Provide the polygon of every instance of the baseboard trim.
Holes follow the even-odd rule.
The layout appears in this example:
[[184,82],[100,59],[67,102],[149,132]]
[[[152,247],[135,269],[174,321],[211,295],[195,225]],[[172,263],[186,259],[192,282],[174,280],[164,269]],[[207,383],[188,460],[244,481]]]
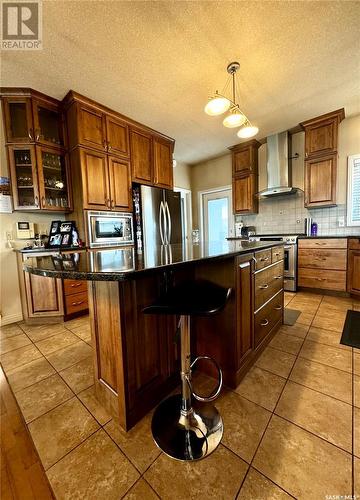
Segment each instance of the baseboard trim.
[[0,325],[3,326],[13,323],[18,322],[23,320],[23,316],[22,313],[19,313],[15,314],[3,316],[2,316],[0,321]]

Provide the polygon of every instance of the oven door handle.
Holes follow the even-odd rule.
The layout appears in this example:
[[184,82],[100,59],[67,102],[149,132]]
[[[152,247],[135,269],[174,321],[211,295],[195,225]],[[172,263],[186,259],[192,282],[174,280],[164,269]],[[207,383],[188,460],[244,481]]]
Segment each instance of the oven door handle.
[[284,250],[289,250],[293,248],[295,246],[291,245],[285,245],[284,248]]

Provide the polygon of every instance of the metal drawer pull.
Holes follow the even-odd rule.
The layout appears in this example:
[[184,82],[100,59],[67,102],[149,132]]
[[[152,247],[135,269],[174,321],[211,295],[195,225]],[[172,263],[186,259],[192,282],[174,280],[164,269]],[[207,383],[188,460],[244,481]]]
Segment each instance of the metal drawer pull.
[[275,279],[281,279],[282,277],[282,275],[278,275],[280,276],[275,276]]
[[82,301],[74,302],[71,303],[72,306],[75,306],[80,305],[85,302],[84,301],[83,299]]
[[262,326],[267,326],[269,323],[268,319],[266,319],[260,322],[261,327]]
[[276,253],[273,255],[277,256],[280,256],[280,253]]
[[315,280],[320,281],[324,281],[324,279],[322,278],[315,277]]
[[263,284],[265,285],[260,285],[259,288],[262,289],[267,289],[269,285],[267,284]]
[[269,257],[264,257],[266,258],[263,257],[259,259],[261,260],[259,261],[263,262],[269,260]]
[[282,309],[282,305],[279,305],[274,308],[276,310],[281,310]]
[[322,246],[326,245],[326,243],[320,242],[315,242],[316,245],[321,245]]
[[81,286],[81,283],[74,283],[76,284],[72,284],[69,286],[73,287],[77,287]]

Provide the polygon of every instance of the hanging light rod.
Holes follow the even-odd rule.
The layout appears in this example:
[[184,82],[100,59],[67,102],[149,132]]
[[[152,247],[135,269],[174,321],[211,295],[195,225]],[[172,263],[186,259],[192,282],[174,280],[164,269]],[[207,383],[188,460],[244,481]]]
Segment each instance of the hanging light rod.
[[[238,137],[243,138],[249,138],[255,136],[259,130],[256,126],[253,126],[247,116],[242,112],[236,99],[237,89],[236,73],[240,68],[240,62],[231,62],[227,67],[227,71],[230,75],[221,94],[216,90],[214,95],[209,98],[209,100],[204,109],[207,114],[211,116],[217,116],[229,111],[223,122],[223,126],[230,128],[241,127],[237,133]],[[231,96],[230,98],[225,95],[231,82]]]

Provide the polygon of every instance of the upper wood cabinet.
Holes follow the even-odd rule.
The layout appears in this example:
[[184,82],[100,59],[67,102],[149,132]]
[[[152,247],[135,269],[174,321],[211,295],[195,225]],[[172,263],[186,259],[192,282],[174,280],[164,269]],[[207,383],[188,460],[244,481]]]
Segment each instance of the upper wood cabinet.
[[132,175],[132,181],[144,184],[152,184],[153,180],[153,169],[152,140],[152,135],[142,130],[132,128],[130,132],[131,161]]
[[235,214],[249,214],[258,212],[258,201],[257,197],[258,185],[258,149],[261,145],[257,140],[252,140],[245,143],[239,144],[229,149],[232,151],[233,193],[233,210]]
[[335,111],[301,123],[305,133],[305,207],[312,208],[336,205],[337,158],[338,140],[338,128],[339,124],[345,116],[343,108]]
[[331,206],[336,205],[336,187],[337,165],[337,155],[322,156],[318,158],[314,158],[305,162],[305,206],[310,207],[314,207]]
[[121,120],[111,116],[107,115],[106,120],[107,149],[109,153],[129,157],[129,128],[127,123]]
[[155,137],[153,142],[154,150],[154,184],[166,188],[173,188],[173,167],[172,163],[173,147],[173,143],[167,140]]
[[[73,141],[81,145],[100,150],[106,151],[106,142],[105,119],[104,114],[100,111],[94,108],[86,106],[81,103],[76,103],[75,108],[77,115],[77,142],[75,137],[71,138],[70,146],[75,145]],[[73,124],[71,128],[73,130]]]
[[34,137],[35,141],[48,146],[56,146],[65,147],[65,135],[66,137],[64,118],[60,107],[60,103],[55,103],[47,101],[46,100],[34,97],[32,100],[33,118],[34,130]]
[[360,296],[360,239],[353,238],[349,239],[348,260],[347,291],[352,294]]
[[3,105],[3,111],[6,140],[7,143],[25,143],[34,142],[34,132],[31,99],[30,97],[22,97],[13,96],[9,97],[2,97]]
[[111,206],[111,210],[122,210],[131,211],[132,207],[131,173],[130,164],[128,161],[115,157],[108,157],[109,181],[110,186]]

